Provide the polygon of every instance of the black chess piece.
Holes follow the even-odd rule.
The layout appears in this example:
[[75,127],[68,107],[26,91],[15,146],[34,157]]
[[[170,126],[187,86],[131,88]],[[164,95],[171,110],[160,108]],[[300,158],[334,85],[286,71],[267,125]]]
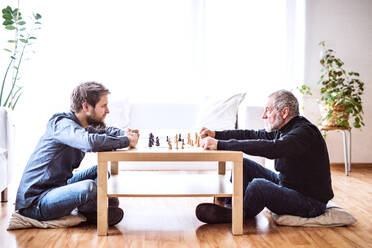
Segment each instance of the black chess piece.
[[167,135],[166,137],[166,141],[168,142],[169,141],[169,137]]
[[181,138],[181,132],[179,135],[178,141],[179,141],[183,140]]
[[160,142],[159,137],[156,137],[156,146],[160,146]]
[[154,142],[154,136],[151,132],[149,135],[149,141],[148,146],[151,147],[153,146]]

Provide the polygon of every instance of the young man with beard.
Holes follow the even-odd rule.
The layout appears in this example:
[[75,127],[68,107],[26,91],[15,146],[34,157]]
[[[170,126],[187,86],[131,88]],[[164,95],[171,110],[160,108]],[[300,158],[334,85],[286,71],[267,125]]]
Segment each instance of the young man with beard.
[[[85,215],[90,223],[97,223],[97,165],[73,174],[73,170],[78,168],[86,152],[108,151],[128,147],[136,147],[139,135],[138,130],[130,130],[124,131],[114,127],[105,127],[104,120],[109,111],[108,106],[108,97],[109,91],[101,84],[93,82],[79,84],[73,91],[71,97],[71,111],[67,113],[59,113],[52,116],[47,125],[46,131],[39,141],[26,166],[18,189],[15,208],[21,215],[38,220],[52,220],[68,215],[76,208],[81,214]],[[120,201],[116,198],[109,198],[108,225],[115,225],[121,221],[124,214],[122,209],[118,207]]]
[[[204,149],[241,151],[249,155],[260,156],[275,160],[275,168],[279,175],[248,159],[243,159],[243,211],[245,219],[254,217],[266,207],[273,212],[280,215],[286,214],[304,217],[315,217],[324,213],[328,201],[334,197],[331,183],[329,159],[326,144],[318,128],[303,117],[299,115],[298,101],[290,91],[280,90],[270,95],[262,117],[265,121],[266,130],[242,130],[212,131],[206,128],[201,129],[202,145]],[[196,215],[199,220],[206,223],[226,223],[231,222],[231,208],[226,205],[222,206],[210,203],[202,203],[196,207]]]

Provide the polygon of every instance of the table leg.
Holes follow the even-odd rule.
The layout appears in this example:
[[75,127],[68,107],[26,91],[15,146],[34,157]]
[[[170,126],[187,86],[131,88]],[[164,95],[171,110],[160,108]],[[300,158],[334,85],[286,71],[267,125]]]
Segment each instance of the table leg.
[[225,175],[226,167],[226,162],[224,161],[219,161],[218,164],[218,174],[221,175]]
[[118,173],[118,161],[112,161],[110,162],[111,166],[111,174],[113,175],[117,175]]
[[349,148],[348,154],[349,154],[348,158],[348,162],[349,168],[348,166],[348,171],[351,172],[351,141],[352,141],[351,137],[352,133],[351,135],[351,129],[349,130],[348,145],[348,150]]
[[108,231],[108,208],[107,187],[107,162],[103,162],[99,161],[98,166],[98,187],[97,192],[98,190],[97,197],[97,231],[99,236],[107,235]]
[[347,176],[349,175],[349,171],[348,166],[349,168],[348,161],[348,147],[347,149],[348,144],[347,139],[347,135],[345,130],[340,130],[342,133],[343,137],[344,153],[345,170],[346,177]]
[[243,164],[242,160],[238,160],[240,161],[234,161],[233,168],[233,183],[232,216],[232,231],[233,235],[239,235],[243,234],[243,179],[242,181],[243,173]]

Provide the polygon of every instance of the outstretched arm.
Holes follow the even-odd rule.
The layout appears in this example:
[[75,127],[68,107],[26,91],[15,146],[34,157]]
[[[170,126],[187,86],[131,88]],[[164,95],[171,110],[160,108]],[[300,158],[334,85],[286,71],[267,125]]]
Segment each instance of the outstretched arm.
[[82,127],[72,120],[65,118],[61,119],[58,119],[49,125],[53,125],[52,131],[53,133],[53,138],[60,142],[64,144],[81,150],[85,152],[94,151],[92,152],[102,151],[113,150],[130,146],[130,137],[124,135],[120,135],[116,136],[105,133],[95,133],[90,132]]
[[219,140],[228,140],[232,139],[241,140],[247,140],[256,139],[271,140],[275,138],[275,136],[276,132],[267,132],[264,130],[227,130],[223,131],[216,131],[215,134],[215,138]]
[[298,129],[300,130],[295,130],[283,136],[276,139],[269,140],[263,139],[238,140],[232,139],[227,141],[223,140],[218,141],[217,148],[219,150],[228,150],[241,151],[247,154],[256,156],[260,156],[265,157],[271,159],[275,159],[285,157],[299,156],[298,155],[308,151],[311,147],[310,141],[312,140],[311,133],[304,130]]

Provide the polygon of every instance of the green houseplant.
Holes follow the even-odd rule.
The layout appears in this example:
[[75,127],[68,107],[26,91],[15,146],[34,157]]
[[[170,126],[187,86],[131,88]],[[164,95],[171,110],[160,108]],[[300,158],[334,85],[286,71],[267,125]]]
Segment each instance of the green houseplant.
[[[364,83],[359,78],[359,73],[352,71],[348,72],[343,68],[344,63],[340,58],[336,57],[334,50],[326,48],[325,41],[319,43],[323,50],[320,61],[321,67],[321,75],[318,83],[320,86],[320,97],[319,101],[322,115],[322,125],[332,127],[343,127],[350,128],[350,119],[353,121],[352,126],[356,128],[360,128],[365,125],[363,121],[363,114],[362,97],[364,90]],[[303,85],[297,89],[304,95],[311,95],[310,89],[307,85]]]
[[35,33],[36,30],[40,29],[41,23],[40,21],[41,15],[37,13],[32,15],[30,23],[26,23],[26,22],[18,8],[20,7],[12,9],[9,5],[8,7],[2,9],[2,16],[3,20],[2,24],[8,32],[12,32],[12,39],[7,39],[9,47],[4,49],[5,52],[9,53],[9,62],[2,79],[2,83],[0,86],[0,106],[14,110],[15,107],[22,93],[22,86],[16,83],[19,81],[19,74],[21,66],[27,51],[27,48],[31,46],[33,41],[36,40]]

